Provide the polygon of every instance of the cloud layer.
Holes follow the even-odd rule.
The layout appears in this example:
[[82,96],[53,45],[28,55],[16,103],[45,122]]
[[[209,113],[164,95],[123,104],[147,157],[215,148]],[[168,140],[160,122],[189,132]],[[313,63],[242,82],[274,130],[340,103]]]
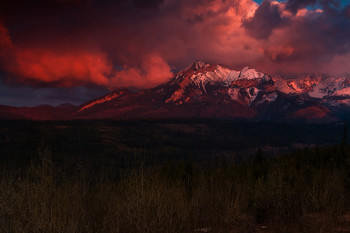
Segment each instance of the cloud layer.
[[156,0],[150,1],[128,0],[115,1],[105,0],[60,0],[52,1],[44,0],[33,2],[14,0],[10,2],[0,3],[0,68],[10,82],[23,83],[27,85],[51,87],[100,86],[112,89],[123,87],[151,87],[161,83],[168,79],[179,69],[196,60],[204,60],[209,62],[218,63],[238,69],[248,65],[270,73],[320,72],[334,74],[349,72],[350,62],[350,6],[342,7],[334,0],[292,0],[281,2],[265,0],[259,5],[251,0]]

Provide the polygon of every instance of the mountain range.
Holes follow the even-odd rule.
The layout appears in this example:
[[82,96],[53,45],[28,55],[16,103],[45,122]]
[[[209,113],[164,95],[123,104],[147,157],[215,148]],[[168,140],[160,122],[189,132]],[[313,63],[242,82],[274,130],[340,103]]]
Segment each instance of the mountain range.
[[153,118],[230,118],[250,120],[277,120],[281,121],[302,120],[317,122],[339,121],[347,117],[350,110],[350,76],[337,76],[306,74],[290,79],[286,79],[280,76],[271,76],[262,72],[246,67],[240,71],[233,70],[223,66],[197,61],[181,71],[165,83],[153,88],[134,91],[127,89],[119,89],[99,98],[87,102],[79,106],[65,104],[55,107],[47,105],[32,107],[22,107],[0,106],[0,119],[62,120],[83,119]]

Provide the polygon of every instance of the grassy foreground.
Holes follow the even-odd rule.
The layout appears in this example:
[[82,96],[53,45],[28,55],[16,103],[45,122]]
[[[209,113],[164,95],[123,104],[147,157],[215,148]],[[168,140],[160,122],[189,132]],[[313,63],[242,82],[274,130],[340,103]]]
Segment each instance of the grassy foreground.
[[0,232],[22,233],[51,232],[64,233],[83,232],[160,233],[185,232],[339,232],[350,229],[345,219],[350,211],[350,169],[349,148],[345,145],[324,148],[304,149],[288,155],[282,155],[275,158],[264,158],[262,151],[258,151],[256,158],[238,162],[227,158],[221,158],[199,162],[181,161],[165,162],[151,165],[144,160],[134,161],[130,167],[124,169],[118,168],[112,173],[101,170],[98,174],[92,173],[86,161],[75,164],[74,169],[62,165],[62,161],[55,161],[49,148],[43,146],[38,149],[38,160],[32,162],[25,171],[19,171],[10,167],[2,169],[0,181]]

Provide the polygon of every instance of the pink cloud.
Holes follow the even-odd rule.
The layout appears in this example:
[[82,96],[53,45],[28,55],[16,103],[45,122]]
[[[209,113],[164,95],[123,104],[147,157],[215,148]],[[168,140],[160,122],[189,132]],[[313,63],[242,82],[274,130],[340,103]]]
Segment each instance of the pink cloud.
[[133,84],[138,84],[135,86],[148,87],[153,87],[156,85],[160,84],[173,76],[173,74],[168,64],[157,54],[149,54],[142,59],[142,63],[140,68],[132,67],[124,67],[124,69],[120,71],[115,72],[114,76],[110,80],[109,88],[128,87],[135,85]]

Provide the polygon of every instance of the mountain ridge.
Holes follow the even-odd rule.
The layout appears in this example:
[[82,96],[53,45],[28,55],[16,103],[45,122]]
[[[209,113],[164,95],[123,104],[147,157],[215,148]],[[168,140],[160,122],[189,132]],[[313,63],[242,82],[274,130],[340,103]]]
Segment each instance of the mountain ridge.
[[66,104],[58,107],[46,106],[27,108],[20,108],[0,106],[0,118],[5,119],[63,120],[78,119],[99,119],[134,118],[153,118],[172,117],[176,118],[193,117],[203,117],[230,118],[256,120],[291,120],[300,119],[310,121],[335,121],[345,117],[341,113],[350,110],[350,78],[345,76],[305,75],[292,79],[284,79],[279,76],[272,76],[252,68],[246,67],[239,71],[216,64],[211,64],[200,61],[196,61],[176,74],[166,82],[153,88],[139,90],[135,92],[128,89],[119,89],[76,107]]

